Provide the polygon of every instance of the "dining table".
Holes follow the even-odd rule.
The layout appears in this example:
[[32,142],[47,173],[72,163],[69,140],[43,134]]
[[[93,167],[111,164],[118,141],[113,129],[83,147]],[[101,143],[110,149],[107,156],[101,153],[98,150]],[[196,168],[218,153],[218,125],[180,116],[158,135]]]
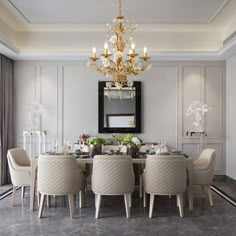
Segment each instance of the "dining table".
[[[36,157],[31,159],[31,171],[30,198],[30,210],[34,210],[35,208],[35,198],[36,186],[37,176],[38,158]],[[188,179],[187,184],[187,191],[189,203],[189,210],[193,210],[193,159],[190,157],[186,158],[185,157],[186,162],[187,178]],[[85,155],[76,159],[78,166],[83,165],[92,165],[93,163],[93,158],[92,158]],[[136,158],[132,158],[133,165],[134,164],[139,164],[145,166],[146,161],[146,157],[145,156],[141,156]]]

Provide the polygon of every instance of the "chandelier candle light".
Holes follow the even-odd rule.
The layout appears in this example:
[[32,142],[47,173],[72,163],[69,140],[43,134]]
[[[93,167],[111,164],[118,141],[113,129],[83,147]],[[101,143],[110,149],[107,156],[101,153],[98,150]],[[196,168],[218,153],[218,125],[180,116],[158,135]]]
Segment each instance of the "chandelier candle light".
[[[124,21],[124,17],[121,13],[122,6],[122,2],[123,1],[119,0],[119,15],[113,20],[112,24],[107,24],[107,34],[108,40],[104,44],[104,50],[102,55],[101,53],[101,61],[102,63],[98,65],[96,61],[100,59],[96,55],[96,49],[97,48],[93,47],[92,52],[92,57],[90,57],[88,63],[88,67],[93,67],[97,71],[108,77],[110,74],[113,78],[112,86],[115,86],[121,88],[124,86],[132,87],[133,83],[132,81],[128,81],[127,78],[128,75],[133,75],[136,77],[140,72],[151,69],[151,64],[146,63],[150,58],[147,53],[147,47],[144,47],[143,52],[143,57],[139,57],[135,50],[135,44],[134,40],[132,36],[133,32],[136,28],[136,25],[134,26],[127,21]],[[109,48],[111,48],[113,52],[111,55]],[[127,48],[127,54],[124,52],[125,48]]]

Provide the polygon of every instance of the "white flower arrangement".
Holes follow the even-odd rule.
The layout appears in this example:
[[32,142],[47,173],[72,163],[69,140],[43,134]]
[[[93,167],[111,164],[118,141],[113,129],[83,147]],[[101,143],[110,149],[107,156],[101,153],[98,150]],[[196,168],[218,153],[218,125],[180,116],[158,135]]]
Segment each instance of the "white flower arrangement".
[[140,139],[136,137],[132,137],[131,141],[133,141],[131,142],[137,146],[141,145],[141,143]]
[[39,126],[40,124],[40,117],[41,117],[46,113],[42,105],[36,101],[28,107],[27,110],[29,113],[29,119],[31,127],[31,129],[36,130],[40,128]]
[[186,116],[194,115],[195,119],[195,122],[194,120],[193,124],[195,128],[195,131],[199,132],[203,132],[201,124],[202,118],[205,114],[207,112],[212,109],[206,104],[203,104],[198,101],[193,101],[189,106],[186,113]]

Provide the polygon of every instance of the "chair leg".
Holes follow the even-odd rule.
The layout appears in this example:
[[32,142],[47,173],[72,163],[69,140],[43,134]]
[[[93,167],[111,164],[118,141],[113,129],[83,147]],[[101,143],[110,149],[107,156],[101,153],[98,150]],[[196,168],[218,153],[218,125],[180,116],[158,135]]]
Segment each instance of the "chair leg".
[[183,194],[181,193],[179,194],[177,194],[177,199],[180,215],[180,217],[183,217],[184,216],[183,207]]
[[68,194],[69,203],[70,213],[71,219],[73,219],[74,215],[74,194],[72,193],[70,194]]
[[130,192],[129,197],[129,207],[132,207],[132,196]]
[[14,206],[15,198],[16,190],[16,186],[13,185],[13,189],[11,202],[11,206]]
[[85,189],[84,189],[80,191],[79,194],[79,200],[80,208],[86,207],[85,206]]
[[210,206],[213,206],[214,205],[213,200],[212,192],[210,186],[205,187],[207,188],[207,191],[209,200]]
[[38,190],[37,193],[37,202],[39,208],[40,202],[40,194]]
[[44,204],[45,196],[46,195],[42,193],[41,196],[39,209],[38,218],[41,218],[42,216]]
[[144,182],[143,180],[143,207],[146,207],[146,195]]
[[47,202],[47,207],[50,208],[51,206],[51,196],[49,195],[46,196]]
[[22,186],[22,190],[21,195],[22,201],[24,199],[25,193],[25,188],[26,187]]
[[191,210],[192,212],[193,208],[193,194],[192,190],[189,190],[188,188],[188,194],[189,206],[189,210]]
[[139,176],[139,180],[140,190],[139,188],[140,192],[139,190],[140,198],[142,198],[143,194],[143,178],[141,173]]
[[143,191],[143,206],[145,209],[146,205],[146,199],[147,195],[144,189]]
[[124,194],[124,198],[125,204],[126,214],[127,218],[130,218],[130,214],[129,199],[129,194]]
[[152,218],[153,210],[155,195],[154,194],[150,194],[150,201],[149,214],[149,218]]
[[96,194],[96,202],[95,206],[96,206],[95,218],[97,219],[99,215],[100,206],[101,200],[101,195],[100,194]]

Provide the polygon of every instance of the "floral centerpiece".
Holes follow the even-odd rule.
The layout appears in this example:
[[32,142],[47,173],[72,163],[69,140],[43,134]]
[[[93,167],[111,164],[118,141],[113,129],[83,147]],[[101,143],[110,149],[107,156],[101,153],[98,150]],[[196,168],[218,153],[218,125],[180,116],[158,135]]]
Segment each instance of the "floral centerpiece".
[[122,135],[117,134],[113,135],[113,139],[119,144],[127,145],[127,154],[133,156],[131,157],[136,157],[136,155],[139,151],[140,146],[142,142],[142,140],[141,139],[137,137],[132,135],[133,134],[126,134]]

